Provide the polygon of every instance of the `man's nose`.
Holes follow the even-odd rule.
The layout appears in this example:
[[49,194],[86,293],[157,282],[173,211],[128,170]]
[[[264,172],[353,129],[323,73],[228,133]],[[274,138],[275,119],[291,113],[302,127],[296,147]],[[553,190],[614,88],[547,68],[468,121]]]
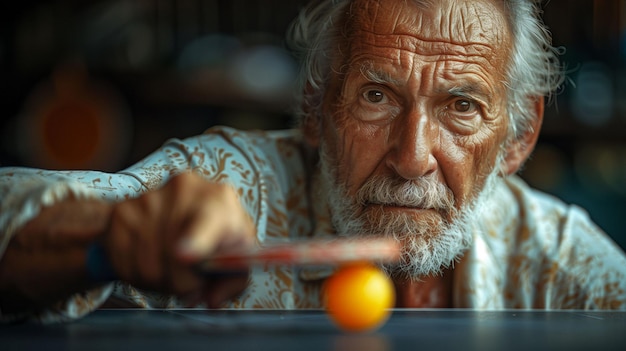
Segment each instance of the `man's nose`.
[[395,171],[400,176],[405,179],[416,179],[430,174],[436,171],[437,167],[437,161],[433,153],[433,146],[437,144],[438,132],[436,128],[433,128],[432,122],[426,114],[413,112],[402,118],[397,119],[390,137],[390,141],[392,146],[387,157],[387,165]]

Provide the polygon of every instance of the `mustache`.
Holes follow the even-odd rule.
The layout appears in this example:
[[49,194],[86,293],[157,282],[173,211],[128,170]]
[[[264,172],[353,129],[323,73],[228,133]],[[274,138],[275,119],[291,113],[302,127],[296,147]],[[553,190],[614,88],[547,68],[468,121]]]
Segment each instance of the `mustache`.
[[368,204],[376,204],[442,210],[450,210],[454,208],[454,194],[450,188],[431,177],[427,177],[411,180],[377,176],[368,179],[358,191],[356,195],[357,202],[363,205]]

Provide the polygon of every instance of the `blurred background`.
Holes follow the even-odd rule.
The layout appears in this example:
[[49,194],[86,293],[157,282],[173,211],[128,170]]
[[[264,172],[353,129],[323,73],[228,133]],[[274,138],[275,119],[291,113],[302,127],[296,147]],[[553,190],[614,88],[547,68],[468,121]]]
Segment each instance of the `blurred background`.
[[[293,79],[298,66],[284,46],[284,33],[305,0],[141,0],[97,1],[59,0],[41,1],[24,0],[17,2],[3,2],[0,10],[0,166],[27,166],[57,169],[92,169],[116,171],[138,161],[171,137],[182,138],[195,135],[214,125],[227,125],[244,129],[275,129],[291,127],[293,122],[289,113]],[[545,8],[545,20],[551,29],[555,45],[566,47],[562,58],[567,67],[569,82],[548,107],[542,133],[536,151],[521,174],[531,185],[586,208],[595,222],[611,235],[622,248],[626,248],[626,233],[622,218],[626,213],[626,0],[550,0]]]

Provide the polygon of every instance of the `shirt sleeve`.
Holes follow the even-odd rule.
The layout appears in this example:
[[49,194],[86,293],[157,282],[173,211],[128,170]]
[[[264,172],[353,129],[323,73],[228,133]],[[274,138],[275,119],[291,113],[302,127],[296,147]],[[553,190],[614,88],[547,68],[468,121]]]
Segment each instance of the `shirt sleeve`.
[[551,195],[534,190],[516,176],[512,176],[501,182],[475,223],[477,228],[473,245],[463,258],[455,267],[455,302],[457,306],[481,309],[540,309],[544,310],[579,309],[626,310],[626,254],[615,242],[594,223],[585,210],[575,205],[570,205]]
[[547,274],[546,291],[548,298],[552,300],[555,307],[569,309],[626,310],[626,255],[620,247],[591,220],[587,212],[576,206],[571,206],[563,223],[560,244],[555,252],[554,271]]
[[[70,194],[79,198],[93,198],[116,202],[137,196],[146,191],[160,187],[172,176],[188,171],[195,172],[208,180],[234,184],[243,205],[247,209],[257,226],[257,232],[263,225],[260,205],[261,185],[254,163],[236,146],[225,137],[226,129],[217,129],[213,132],[184,140],[171,139],[158,150],[136,164],[118,173],[107,173],[95,171],[54,171],[26,168],[0,168],[0,261],[13,236],[25,223],[36,216],[44,206],[48,206],[64,199]],[[110,295],[114,287],[111,283],[99,288],[74,295],[67,301],[63,301],[36,315],[7,315],[0,312],[0,321],[10,321],[18,319],[34,319],[45,323],[76,319],[94,310],[103,304]]]
[[[82,171],[68,172],[58,172],[35,169],[21,168],[2,168],[0,172],[0,258],[1,260],[9,243],[18,230],[31,219],[38,215],[42,208],[63,200],[70,195],[80,198],[90,198],[110,200],[122,199],[129,194],[128,189],[135,188],[140,189],[142,185],[135,179],[122,174],[107,174],[100,172],[86,172]],[[75,319],[95,309],[105,301],[111,292],[111,286],[106,285],[90,291],[74,295],[69,301],[64,301],[36,315],[11,315],[0,312],[0,322],[28,319],[33,319],[46,322]]]
[[521,222],[510,251],[509,266],[510,279],[517,292],[509,291],[510,296],[521,294],[519,299],[524,307],[547,309],[583,309],[626,310],[626,254],[603,230],[594,223],[585,210],[575,205],[568,205],[549,195],[531,189],[518,180],[514,186],[517,190],[521,205],[519,215]]

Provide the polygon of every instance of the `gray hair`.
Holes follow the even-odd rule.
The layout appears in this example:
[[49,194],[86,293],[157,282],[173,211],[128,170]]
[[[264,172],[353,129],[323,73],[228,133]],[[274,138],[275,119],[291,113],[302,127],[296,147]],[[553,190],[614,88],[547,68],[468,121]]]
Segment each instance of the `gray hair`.
[[[534,115],[534,103],[536,99],[551,96],[564,81],[564,72],[559,61],[560,50],[552,46],[550,32],[541,19],[541,0],[503,0],[514,42],[505,84],[508,90],[508,105],[507,109],[511,123],[509,123],[509,141],[519,137],[531,128]],[[351,0],[322,0],[313,2],[300,13],[292,25],[288,34],[288,44],[301,61],[301,70],[297,84],[295,113],[299,123],[303,123],[304,119],[320,115],[321,104],[332,70],[331,66],[332,55],[340,51],[342,45],[344,17],[349,10]]]

